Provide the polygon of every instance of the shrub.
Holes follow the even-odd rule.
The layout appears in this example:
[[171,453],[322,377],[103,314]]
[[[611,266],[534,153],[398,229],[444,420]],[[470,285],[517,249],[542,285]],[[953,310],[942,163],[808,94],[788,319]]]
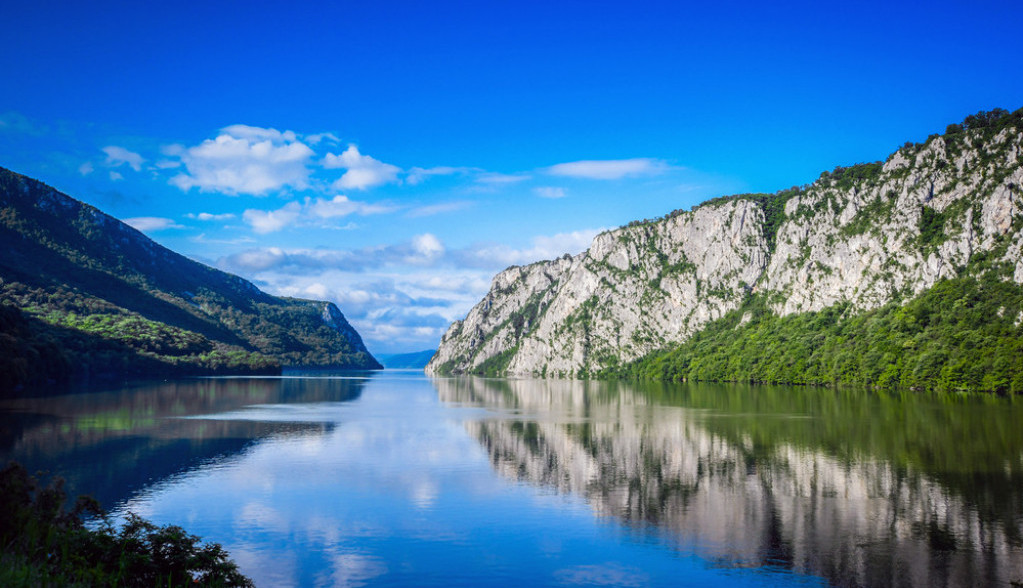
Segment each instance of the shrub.
[[[0,585],[14,588],[45,585],[58,586],[200,586],[248,587],[254,584],[240,573],[223,548],[217,543],[201,544],[201,539],[174,525],[160,527],[131,514],[119,530],[106,518],[95,499],[79,496],[70,511],[65,509],[66,496],[61,479],[57,478],[44,488],[19,464],[12,462],[0,472]],[[95,529],[86,526],[85,517],[94,517],[99,523]]]

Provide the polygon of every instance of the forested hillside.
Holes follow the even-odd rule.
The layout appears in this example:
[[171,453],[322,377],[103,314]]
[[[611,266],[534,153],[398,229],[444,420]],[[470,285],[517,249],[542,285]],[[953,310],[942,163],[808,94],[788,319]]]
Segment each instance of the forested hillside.
[[[32,179],[0,168],[0,276],[0,295],[5,321],[1,344],[18,351],[9,355],[6,381],[23,383],[41,378],[59,380],[84,375],[146,375],[277,372],[283,365],[371,369],[381,368],[336,306],[326,302],[275,297],[262,292],[245,280],[201,264],[166,249],[120,221]],[[42,373],[32,369],[38,364],[51,366]]]

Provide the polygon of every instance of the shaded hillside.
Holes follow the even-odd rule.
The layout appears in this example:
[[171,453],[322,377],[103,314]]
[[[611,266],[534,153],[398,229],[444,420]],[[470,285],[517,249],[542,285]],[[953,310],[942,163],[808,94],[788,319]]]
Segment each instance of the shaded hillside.
[[[0,259],[0,299],[53,326],[118,341],[133,349],[167,355],[146,347],[151,334],[139,333],[139,327],[172,329],[181,338],[197,337],[194,349],[174,361],[184,372],[191,363],[204,373],[200,355],[213,352],[251,355],[253,369],[264,369],[267,363],[288,366],[323,366],[372,370],[380,367],[338,309],[332,303],[269,296],[242,278],[211,268],[166,249],[129,226],[36,180],[0,168],[0,245],[6,254]],[[68,338],[55,331],[58,342]],[[90,359],[79,354],[74,359]]]

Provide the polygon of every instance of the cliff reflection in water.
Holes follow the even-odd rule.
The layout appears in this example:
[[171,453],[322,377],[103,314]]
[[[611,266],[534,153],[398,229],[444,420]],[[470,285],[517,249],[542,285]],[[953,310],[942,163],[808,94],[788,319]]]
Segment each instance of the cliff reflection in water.
[[[197,379],[150,383],[106,391],[0,400],[0,456],[5,464],[10,459],[25,463],[33,471],[40,470],[66,478],[69,494],[88,493],[98,499],[104,508],[109,508],[151,483],[225,455],[236,454],[252,441],[273,435],[324,434],[333,429],[333,423],[288,422],[222,418],[226,414],[252,405],[351,401],[359,397],[366,380],[317,378],[234,378],[228,379]],[[205,415],[221,415],[214,419],[201,418]]]
[[499,416],[466,422],[467,431],[488,450],[493,466],[506,477],[583,496],[600,516],[614,517],[639,532],[653,532],[676,547],[728,566],[779,566],[824,577],[838,586],[955,586],[1006,585],[1023,580],[1023,434],[1021,404],[997,398],[958,398],[794,388],[691,385],[632,385],[590,382],[474,379],[434,379],[442,401],[488,407]]

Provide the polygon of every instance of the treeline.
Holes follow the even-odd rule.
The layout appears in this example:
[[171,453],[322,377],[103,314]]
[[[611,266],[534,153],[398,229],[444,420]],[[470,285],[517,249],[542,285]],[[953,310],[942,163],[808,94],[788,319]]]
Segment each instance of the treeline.
[[12,305],[0,303],[0,390],[9,390],[33,384],[62,383],[78,379],[138,377],[172,377],[245,373],[250,374],[278,374],[281,369],[279,361],[271,357],[212,341],[201,335],[129,314],[82,314],[52,311],[43,317],[28,315]]
[[[20,464],[12,463],[0,471],[0,585],[10,588],[33,588],[39,586],[181,587],[192,586],[252,587],[252,581],[240,573],[226,551],[217,543],[202,544],[199,538],[174,525],[160,527],[131,514],[119,529],[106,519],[97,501],[80,496],[70,510],[66,507],[67,497],[59,479],[41,487]],[[85,523],[89,517],[98,523],[90,528]]]
[[986,391],[1004,393],[1023,393],[1023,287],[991,272],[980,278],[967,277],[945,280],[903,305],[896,301],[872,311],[854,314],[846,302],[820,311],[783,316],[774,315],[764,297],[753,296],[740,308],[711,323],[687,342],[649,355],[635,362],[606,369],[598,376],[649,380],[747,382],[806,385],[852,384],[881,388],[902,388],[944,391]]

